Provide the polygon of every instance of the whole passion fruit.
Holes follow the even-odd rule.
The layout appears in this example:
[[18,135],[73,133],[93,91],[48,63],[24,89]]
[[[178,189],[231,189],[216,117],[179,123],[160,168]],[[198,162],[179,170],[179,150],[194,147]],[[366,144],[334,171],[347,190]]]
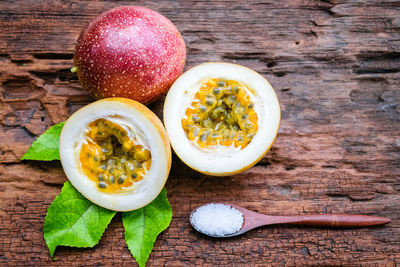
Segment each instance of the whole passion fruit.
[[105,12],[94,19],[85,27],[80,35],[75,49],[73,70],[77,71],[79,79],[83,87],[96,99],[111,97],[126,97],[144,103],[149,103],[154,101],[167,91],[172,84],[182,73],[185,64],[186,54],[185,43],[176,27],[167,18],[152,10],[137,6],[122,6]]
[[66,122],[60,135],[60,157],[62,165],[67,176],[75,188],[91,201],[105,208],[118,211],[127,211],[141,208],[156,198],[162,189],[167,179],[171,164],[171,153],[169,141],[161,122],[156,115],[143,105],[135,101],[124,98],[110,98],[97,101],[75,112]]
[[179,158],[190,167],[198,171],[209,175],[222,176],[236,174],[249,168],[259,161],[270,148],[277,135],[280,122],[280,109],[278,99],[273,89],[266,79],[256,72],[243,66],[227,63],[205,63],[192,68],[175,81],[167,95],[164,107],[164,123],[173,148]]

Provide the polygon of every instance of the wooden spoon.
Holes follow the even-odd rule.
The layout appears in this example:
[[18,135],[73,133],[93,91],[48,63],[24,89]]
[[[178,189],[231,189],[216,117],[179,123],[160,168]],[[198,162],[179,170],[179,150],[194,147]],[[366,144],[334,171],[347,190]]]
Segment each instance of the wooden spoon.
[[199,229],[193,221],[193,214],[201,207],[206,206],[204,205],[199,207],[192,211],[189,220],[193,228],[198,231],[209,236],[222,238],[240,235],[248,231],[261,226],[277,224],[287,224],[309,226],[324,227],[347,228],[352,228],[363,227],[384,224],[392,221],[390,219],[383,217],[362,215],[348,214],[328,214],[281,216],[274,216],[266,215],[251,211],[237,205],[221,203],[213,203],[217,205],[219,204],[226,205],[241,212],[243,216],[243,223],[241,229],[236,232],[229,234],[215,235],[208,233],[202,229]]

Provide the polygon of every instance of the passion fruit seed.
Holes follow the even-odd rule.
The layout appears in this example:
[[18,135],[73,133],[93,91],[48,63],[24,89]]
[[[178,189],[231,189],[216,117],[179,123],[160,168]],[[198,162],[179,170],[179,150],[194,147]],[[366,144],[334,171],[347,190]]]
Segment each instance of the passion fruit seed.
[[102,189],[106,189],[107,188],[107,184],[104,182],[99,182],[98,185],[98,187]]
[[[102,118],[95,121],[89,124],[86,141],[82,146],[79,157],[84,172],[88,178],[96,182],[100,190],[104,192],[114,192],[123,191],[123,188],[128,188],[132,186],[134,182],[140,181],[150,168],[151,164],[151,152],[138,144],[128,136],[127,132],[120,126],[113,122]],[[136,175],[133,181],[126,178],[126,173],[134,173]]]
[[123,165],[125,165],[125,169],[128,171],[131,171],[135,169],[135,165],[131,162],[127,162]]
[[225,82],[222,80],[221,80],[217,82],[217,85],[221,87],[225,86]]
[[203,133],[200,137],[201,142],[205,142],[207,139],[207,134]]
[[192,120],[196,122],[200,120],[200,119],[197,115],[193,115],[192,118]]
[[251,100],[247,92],[248,88],[243,84],[233,80],[209,79],[201,85],[192,102],[190,107],[186,108],[185,115],[181,122],[183,128],[188,138],[202,148],[216,145],[229,146],[233,145],[242,149],[250,143],[258,129],[258,117],[253,108],[254,104]]
[[118,184],[123,184],[124,182],[124,177],[122,176],[120,176],[117,181]]

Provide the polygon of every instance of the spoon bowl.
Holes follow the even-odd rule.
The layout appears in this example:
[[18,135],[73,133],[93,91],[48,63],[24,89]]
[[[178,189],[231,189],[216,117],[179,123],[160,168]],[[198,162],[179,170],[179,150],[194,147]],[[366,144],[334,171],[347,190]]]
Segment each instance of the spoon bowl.
[[[203,234],[213,237],[220,238],[224,238],[236,236],[243,234],[253,229],[261,226],[279,224],[286,224],[321,227],[344,228],[354,228],[365,227],[384,224],[390,222],[390,219],[383,217],[362,215],[350,214],[325,214],[303,215],[281,216],[274,216],[262,214],[255,212],[233,204],[225,203],[210,203],[200,206],[192,211],[189,218],[190,223],[194,229]],[[233,229],[230,220],[218,214],[219,210],[225,209],[226,214],[233,213],[231,218],[235,218],[235,229]],[[227,228],[232,228],[225,231],[220,229],[227,220]],[[205,209],[209,210],[208,218],[202,218],[198,216],[205,216]],[[239,221],[237,217],[239,211],[242,216],[242,221]],[[208,219],[216,224],[204,223]],[[219,208],[213,209],[209,209],[210,206]]]

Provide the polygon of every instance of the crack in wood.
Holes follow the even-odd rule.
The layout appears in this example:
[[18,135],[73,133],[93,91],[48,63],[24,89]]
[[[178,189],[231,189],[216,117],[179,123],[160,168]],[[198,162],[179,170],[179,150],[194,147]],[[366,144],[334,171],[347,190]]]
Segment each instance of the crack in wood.
[[73,59],[73,53],[34,53],[33,56],[36,59],[47,59],[54,60]]

